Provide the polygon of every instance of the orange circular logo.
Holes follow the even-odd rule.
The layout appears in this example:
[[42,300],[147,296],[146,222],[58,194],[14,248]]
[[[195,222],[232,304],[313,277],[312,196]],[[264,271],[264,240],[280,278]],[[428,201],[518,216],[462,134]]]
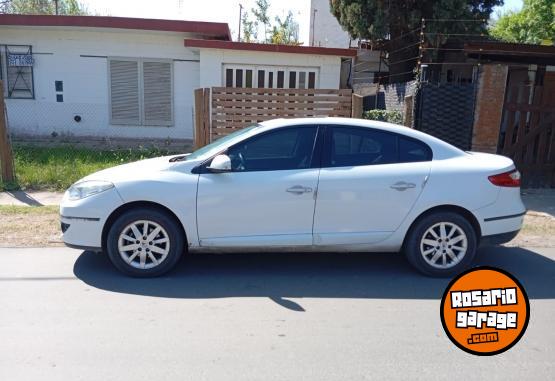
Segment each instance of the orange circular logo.
[[478,267],[462,273],[452,280],[445,291],[441,303],[440,314],[443,327],[450,340],[461,349],[469,353],[477,355],[493,355],[501,353],[507,350],[517,343],[523,335],[528,325],[530,311],[529,300],[523,287],[515,277],[503,270],[490,267]]

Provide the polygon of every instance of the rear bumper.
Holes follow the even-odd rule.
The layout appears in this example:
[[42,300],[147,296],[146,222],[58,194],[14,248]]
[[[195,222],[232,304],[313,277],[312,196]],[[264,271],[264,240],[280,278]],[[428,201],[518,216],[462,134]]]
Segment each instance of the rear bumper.
[[482,237],[480,241],[480,247],[489,246],[493,246],[502,244],[510,241],[516,237],[520,231],[520,229],[513,231],[509,232],[490,235]]

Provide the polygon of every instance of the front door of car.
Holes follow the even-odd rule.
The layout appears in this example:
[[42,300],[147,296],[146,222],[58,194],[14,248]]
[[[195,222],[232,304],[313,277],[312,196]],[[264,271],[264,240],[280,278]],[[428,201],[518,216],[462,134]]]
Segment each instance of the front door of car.
[[276,129],[254,136],[231,147],[225,153],[231,158],[231,171],[222,173],[212,173],[205,171],[199,175],[197,202],[197,220],[200,245],[206,247],[304,246],[312,244],[312,230],[315,204],[314,195],[317,186],[319,167],[319,156],[315,149],[318,132],[318,126],[296,126]]
[[427,145],[421,142],[401,135],[370,128],[342,126],[328,126],[322,160],[322,167],[319,178],[318,192],[314,223],[314,244],[323,246],[341,244],[372,244],[385,239],[395,231],[414,205],[423,189],[430,171],[431,151]]

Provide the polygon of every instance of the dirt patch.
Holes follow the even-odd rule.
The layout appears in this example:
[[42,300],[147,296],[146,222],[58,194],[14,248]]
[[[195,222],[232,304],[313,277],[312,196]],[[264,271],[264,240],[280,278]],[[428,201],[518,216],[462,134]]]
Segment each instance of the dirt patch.
[[59,216],[59,208],[54,206],[28,207],[24,206],[0,206],[0,247],[35,247],[62,246]]
[[[0,206],[0,247],[35,247],[62,246],[58,206],[53,206],[27,207],[28,206]],[[525,216],[523,228],[517,237],[505,246],[541,247],[555,247],[555,218],[549,214],[538,212],[530,212]]]
[[522,229],[516,238],[504,245],[508,246],[531,247],[555,247],[555,217],[551,216],[550,214],[537,212],[528,212],[524,218],[524,224]]

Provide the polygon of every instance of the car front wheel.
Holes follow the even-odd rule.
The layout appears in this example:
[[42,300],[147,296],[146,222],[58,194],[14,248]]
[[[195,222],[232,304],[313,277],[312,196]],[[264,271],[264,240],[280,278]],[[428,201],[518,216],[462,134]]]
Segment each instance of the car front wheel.
[[106,246],[109,258],[117,269],[127,275],[138,277],[149,277],[162,275],[174,268],[181,256],[184,249],[184,238],[177,221],[166,213],[155,209],[142,208],[135,210],[127,211],[117,218],[108,232]]
[[467,219],[457,213],[449,212],[439,212],[425,216],[416,222],[409,234],[405,243],[404,250],[408,260],[415,268],[426,275],[438,277],[451,277],[470,267],[476,255],[477,241],[476,232]]

